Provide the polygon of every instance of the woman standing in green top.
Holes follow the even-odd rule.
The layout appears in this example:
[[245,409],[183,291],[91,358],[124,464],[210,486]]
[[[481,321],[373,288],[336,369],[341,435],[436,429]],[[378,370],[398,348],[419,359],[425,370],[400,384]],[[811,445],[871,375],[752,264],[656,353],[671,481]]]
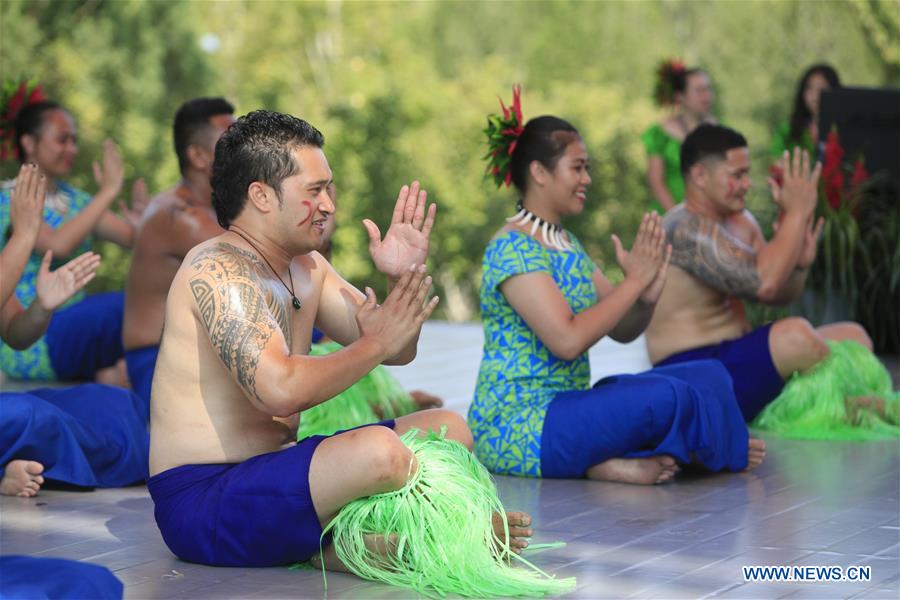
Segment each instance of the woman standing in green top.
[[661,215],[681,201],[684,195],[684,185],[680,168],[680,148],[685,137],[699,125],[705,123],[716,123],[710,114],[713,106],[714,95],[708,74],[699,68],[686,68],[680,61],[668,60],[659,67],[655,95],[658,105],[671,107],[671,113],[660,122],[650,127],[641,137],[648,154],[648,181],[653,197],[650,207]]
[[804,73],[799,82],[795,95],[792,113],[789,121],[783,122],[776,128],[771,148],[771,155],[777,163],[786,151],[798,146],[807,151],[811,157],[817,156],[819,139],[818,124],[818,117],[821,92],[842,87],[838,74],[832,66],[823,63],[811,66]]

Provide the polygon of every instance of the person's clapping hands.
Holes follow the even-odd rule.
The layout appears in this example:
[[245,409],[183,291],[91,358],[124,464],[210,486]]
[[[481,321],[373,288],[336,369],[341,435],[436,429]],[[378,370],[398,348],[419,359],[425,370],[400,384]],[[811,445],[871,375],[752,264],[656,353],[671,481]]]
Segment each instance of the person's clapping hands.
[[44,255],[36,281],[36,300],[42,309],[51,312],[66,302],[93,279],[101,262],[101,256],[92,252],[87,252],[71,260],[64,265],[53,271],[49,269],[52,259],[52,251],[48,250]]
[[658,300],[664,286],[667,269],[671,255],[672,246],[667,244],[661,218],[657,213],[645,213],[631,250],[626,252],[620,239],[616,235],[612,236],[618,262],[626,277],[638,281],[644,290],[640,299],[646,303],[653,304]]

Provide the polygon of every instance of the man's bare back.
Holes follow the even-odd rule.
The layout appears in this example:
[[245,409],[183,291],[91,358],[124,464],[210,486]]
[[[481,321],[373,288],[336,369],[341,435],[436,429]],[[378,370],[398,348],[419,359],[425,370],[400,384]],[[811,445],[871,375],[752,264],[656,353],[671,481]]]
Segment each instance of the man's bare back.
[[[226,233],[199,245],[187,255],[172,284],[166,308],[166,324],[153,384],[150,475],[184,464],[233,463],[267,452],[276,451],[294,438],[288,426],[260,410],[250,401],[225,365],[230,363],[239,380],[252,389],[260,349],[254,347],[261,337],[267,339],[278,330],[287,342],[291,354],[307,354],[326,264],[317,251],[295,258],[291,266],[295,293],[309,309],[296,311],[291,308],[291,297],[254,250],[234,233]],[[228,293],[239,294],[233,300],[244,304],[246,319],[224,319],[218,314],[212,285],[228,286]],[[221,355],[210,342],[210,336],[220,340]]]
[[152,199],[139,225],[126,287],[123,332],[123,342],[126,350],[130,350],[158,345],[162,336],[166,301],[170,286],[186,254],[193,246],[223,232],[211,207],[195,201],[189,189],[183,183],[171,189],[161,193]]

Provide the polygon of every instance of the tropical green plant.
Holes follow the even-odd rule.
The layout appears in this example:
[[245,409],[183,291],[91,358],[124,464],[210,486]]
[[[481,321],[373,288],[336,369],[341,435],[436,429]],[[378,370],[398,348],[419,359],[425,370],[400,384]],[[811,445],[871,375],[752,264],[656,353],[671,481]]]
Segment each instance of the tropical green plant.
[[839,318],[859,321],[869,332],[878,351],[897,352],[900,348],[900,255],[900,193],[896,183],[885,174],[870,177],[865,168],[863,157],[858,157],[851,163],[846,163],[837,130],[833,130],[827,137],[819,203],[817,213],[826,218],[816,260],[806,286],[817,295],[818,302],[804,308],[813,311],[808,315],[814,323]]
[[864,200],[861,204],[858,219],[859,242],[856,247],[855,258],[855,273],[858,292],[855,304],[856,317],[867,330],[872,338],[877,352],[900,353],[900,184],[884,176],[875,176],[863,189]]
[[[769,133],[790,100],[799,65],[827,60],[858,86],[898,86],[900,78],[893,42],[896,18],[886,7],[895,1],[723,3],[710,0],[625,2],[558,2],[547,0],[496,2],[338,2],[287,0],[200,2],[185,0],[3,0],[0,4],[0,76],[35,78],[50,98],[62,102],[77,120],[80,151],[69,183],[88,192],[96,191],[90,167],[108,136],[120,143],[128,182],[142,176],[153,195],[174,185],[179,176],[171,135],[172,115],[180,102],[202,95],[227,97],[241,114],[261,107],[305,117],[323,131],[339,194],[334,256],[336,266],[356,286],[381,282],[368,257],[361,217],[387,222],[399,185],[419,177],[439,206],[430,262],[441,299],[439,317],[455,320],[477,319],[481,256],[488,239],[514,210],[516,198],[511,190],[496,191],[483,177],[484,121],[513,83],[522,83],[524,116],[555,114],[572,122],[582,134],[593,163],[590,203],[579,219],[565,223],[612,280],[620,279],[609,234],[618,233],[629,244],[651,197],[645,182],[646,160],[639,133],[661,116],[650,97],[657,63],[663,56],[679,56],[711,73],[717,96],[717,117],[750,139],[755,173],[748,205],[757,216],[771,204],[764,185]],[[104,259],[93,290],[121,289],[131,254],[111,245],[99,245]],[[15,176],[17,161],[0,162],[0,179]],[[838,37],[832,31],[835,22],[847,23]]]

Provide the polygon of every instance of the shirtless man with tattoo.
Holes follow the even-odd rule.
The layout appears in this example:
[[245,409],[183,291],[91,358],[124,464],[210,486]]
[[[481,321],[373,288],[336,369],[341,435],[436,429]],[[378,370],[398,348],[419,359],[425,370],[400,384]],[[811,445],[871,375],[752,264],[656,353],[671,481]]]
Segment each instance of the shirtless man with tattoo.
[[746,420],[750,421],[778,395],[790,374],[808,369],[829,355],[825,339],[853,339],[872,349],[871,341],[861,325],[845,322],[814,328],[805,318],[793,317],[782,319],[751,331],[744,315],[742,300],[777,305],[789,304],[803,291],[809,268],[816,258],[817,239],[824,222],[813,223],[820,164],[811,165],[809,157],[798,148],[791,157],[785,154],[785,173],[782,187],[770,179],[773,198],[785,215],[771,240],[766,241],[753,215],[745,207],[745,198],[751,184],[749,151],[743,135],[717,124],[700,126],[686,138],[681,151],[681,167],[686,186],[685,201],[665,215],[664,226],[673,249],[669,277],[646,334],[650,358],[655,366],[703,358],[719,358],[732,375],[738,401]]
[[[418,467],[413,455],[397,436],[405,431],[447,428],[447,437],[472,448],[472,436],[461,416],[439,408],[329,436],[312,436],[294,444],[297,414],[338,394],[380,363],[405,364],[414,359],[420,328],[437,304],[424,265],[437,206],[426,207],[426,194],[416,182],[401,189],[385,239],[371,220],[363,221],[370,235],[370,251],[376,268],[387,277],[389,293],[381,305],[369,287],[364,294],[345,281],[317,251],[334,206],[328,192],[332,179],[320,132],[305,121],[278,113],[258,110],[237,120],[217,142],[212,176],[213,204],[220,225],[228,231],[191,249],[177,273],[168,296],[164,331],[152,387],[150,477],[148,485],[162,537],[173,553],[188,561],[225,566],[270,566],[302,561],[318,555],[322,529],[348,501],[401,488]],[[307,357],[313,325],[346,347],[324,357]],[[519,512],[507,516],[515,549],[523,548],[531,518]],[[341,568],[330,546],[325,549],[325,566]]]
[[126,285],[123,330],[123,342],[130,383],[149,409],[151,384],[163,329],[166,299],[172,280],[189,250],[198,244],[222,233],[212,206],[212,190],[210,182],[216,141],[233,122],[234,107],[223,98],[197,98],[184,103],[176,112],[173,130],[174,145],[182,178],[176,186],[155,196],[144,213],[135,233],[134,250]]

